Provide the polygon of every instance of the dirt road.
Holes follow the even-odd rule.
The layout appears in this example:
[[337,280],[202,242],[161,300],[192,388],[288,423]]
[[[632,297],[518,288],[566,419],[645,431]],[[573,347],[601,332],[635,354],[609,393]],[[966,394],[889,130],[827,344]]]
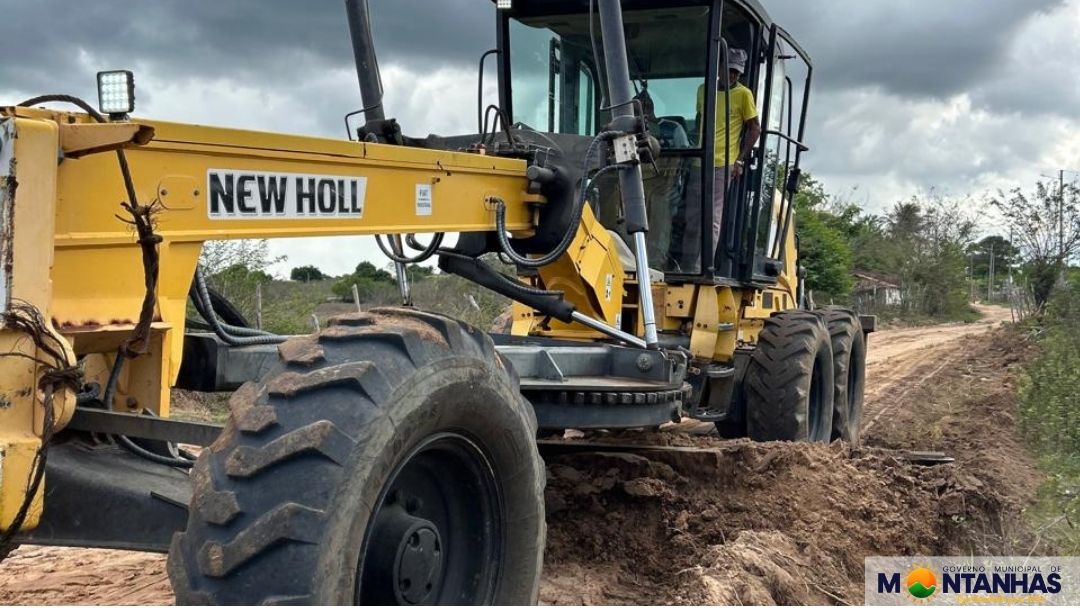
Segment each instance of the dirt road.
[[891,406],[913,389],[921,385],[924,379],[932,377],[957,359],[956,339],[981,334],[1010,321],[1010,310],[1004,307],[976,305],[982,315],[980,320],[970,323],[956,323],[879,331],[869,336],[867,357],[866,406],[864,413],[863,432],[869,432],[882,416],[891,411]]
[[[866,448],[854,450],[845,445],[768,444],[668,435],[662,442],[715,448],[705,454],[581,454],[549,458],[547,499],[549,539],[541,599],[545,603],[843,604],[861,602],[862,558],[869,555],[1002,551],[1004,543],[1024,543],[1023,531],[1008,524],[1040,482],[1038,473],[1011,426],[988,422],[1012,419],[1014,382],[1024,347],[1007,330],[993,329],[1008,318],[1008,310],[986,308],[983,322],[885,331],[871,337],[868,376]],[[21,547],[0,566],[0,603],[156,604],[172,602],[162,557],[119,551]],[[939,449],[957,456],[958,464],[922,468],[903,461],[884,448]]]

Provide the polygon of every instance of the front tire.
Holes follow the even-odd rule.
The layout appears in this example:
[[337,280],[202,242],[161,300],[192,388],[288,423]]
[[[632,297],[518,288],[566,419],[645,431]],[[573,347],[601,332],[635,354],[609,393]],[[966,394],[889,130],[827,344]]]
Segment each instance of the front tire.
[[756,441],[772,441],[776,440],[826,442],[830,440],[833,412],[833,358],[829,336],[820,319],[812,313],[800,311],[784,311],[766,319],[749,363],[744,382],[746,397],[748,431],[750,438]]
[[543,498],[544,469],[535,446],[536,419],[519,392],[515,373],[497,353],[488,335],[448,318],[405,309],[378,309],[337,319],[317,336],[295,338],[281,346],[282,368],[259,383],[245,385],[233,396],[231,417],[221,437],[201,455],[192,473],[194,492],[187,529],[174,537],[168,565],[178,603],[249,604],[305,603],[324,604],[410,604],[535,603],[545,537]]

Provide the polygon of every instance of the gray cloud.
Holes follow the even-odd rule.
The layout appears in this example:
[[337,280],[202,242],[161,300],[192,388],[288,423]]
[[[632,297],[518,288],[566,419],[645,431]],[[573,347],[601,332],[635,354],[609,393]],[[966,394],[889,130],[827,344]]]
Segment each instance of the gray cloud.
[[[858,186],[862,199],[876,211],[920,189],[935,187],[961,194],[1024,180],[1058,166],[1074,164],[1080,141],[1080,0],[1033,0],[1002,2],[979,0],[762,0],[773,17],[799,40],[815,60],[815,90],[812,97],[807,167],[837,191]],[[0,103],[19,101],[15,98],[54,91],[95,97],[93,75],[98,69],[129,67],[136,71],[139,113],[167,119],[343,137],[341,114],[360,105],[342,0],[102,0],[73,3],[62,0],[5,1],[0,32]],[[369,0],[375,23],[375,38],[386,81],[388,110],[413,134],[464,131],[475,121],[475,66],[480,54],[495,44],[494,11],[490,0]],[[340,267],[352,268],[356,252],[344,251]]]
[[833,88],[876,86],[906,97],[949,96],[969,89],[1000,70],[1017,34],[1030,18],[1063,5],[1065,0],[1032,0],[1020,2],[987,2],[983,0],[919,0],[876,2],[863,0],[830,0],[826,2],[808,2],[804,0],[777,0],[767,3],[772,16],[799,40],[813,57],[822,86]]
[[[0,64],[0,86],[41,91],[80,73],[78,59],[81,52],[90,52],[101,67],[145,64],[161,78],[221,78],[270,82],[292,81],[298,87],[304,83],[301,75],[334,66],[349,65],[353,62],[342,0],[236,0],[202,1],[165,0],[150,2],[131,0],[98,0],[74,4],[61,0],[37,0],[6,5],[0,25],[0,48],[8,59]],[[397,62],[430,69],[475,62],[481,52],[494,43],[494,10],[484,0],[371,0],[376,42],[381,54]]]

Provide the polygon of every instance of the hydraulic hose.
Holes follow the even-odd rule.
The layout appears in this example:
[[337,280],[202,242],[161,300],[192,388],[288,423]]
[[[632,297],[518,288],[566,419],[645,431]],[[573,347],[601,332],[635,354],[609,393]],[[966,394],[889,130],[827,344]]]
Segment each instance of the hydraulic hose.
[[[564,292],[541,289],[529,286],[518,281],[499,272],[493,272],[493,275],[498,279],[514,289],[534,295],[543,296],[562,296]],[[478,259],[449,250],[440,250],[440,256],[446,256],[464,260],[480,262]]]
[[[435,234],[430,244],[422,249],[420,254],[411,257],[403,255],[399,255],[384,243],[381,235],[375,235],[377,245],[384,255],[396,263],[407,264],[413,264],[425,261],[435,254],[444,240],[445,233],[435,233]],[[414,235],[411,234],[407,236],[406,241],[411,247],[415,248],[416,243]]]
[[[560,242],[549,253],[537,258],[529,258],[515,251],[506,235],[505,201],[496,199],[496,234],[501,248],[508,258],[518,265],[529,268],[538,268],[552,263],[564,254],[572,242],[580,223],[587,194],[588,170],[593,156],[601,144],[622,134],[616,131],[600,132],[589,144],[583,164],[583,174],[578,195],[575,200],[572,217]],[[611,165],[601,169],[592,179],[594,181],[606,172],[623,168],[619,165]]]
[[[192,468],[194,461],[183,458],[176,458],[160,455],[145,449],[126,436],[122,435],[115,435],[118,444],[140,457],[163,465],[184,468]],[[106,408],[111,408],[114,398],[118,379],[126,358],[123,353],[118,352],[107,382],[103,398],[103,403]]]
[[205,276],[201,268],[197,268],[195,275],[196,292],[203,306],[200,312],[220,339],[231,346],[244,346],[264,344],[277,344],[285,341],[287,337],[258,330],[227,325],[221,322],[214,311],[206,283]]

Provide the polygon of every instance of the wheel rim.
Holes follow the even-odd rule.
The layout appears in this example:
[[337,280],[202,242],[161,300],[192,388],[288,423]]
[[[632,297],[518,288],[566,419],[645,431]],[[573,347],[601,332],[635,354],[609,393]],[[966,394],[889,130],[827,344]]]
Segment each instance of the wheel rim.
[[391,475],[372,514],[357,564],[357,586],[355,597],[357,605],[487,604],[493,602],[504,538],[502,503],[494,470],[488,458],[476,443],[458,433],[441,433],[427,438],[404,458]]

